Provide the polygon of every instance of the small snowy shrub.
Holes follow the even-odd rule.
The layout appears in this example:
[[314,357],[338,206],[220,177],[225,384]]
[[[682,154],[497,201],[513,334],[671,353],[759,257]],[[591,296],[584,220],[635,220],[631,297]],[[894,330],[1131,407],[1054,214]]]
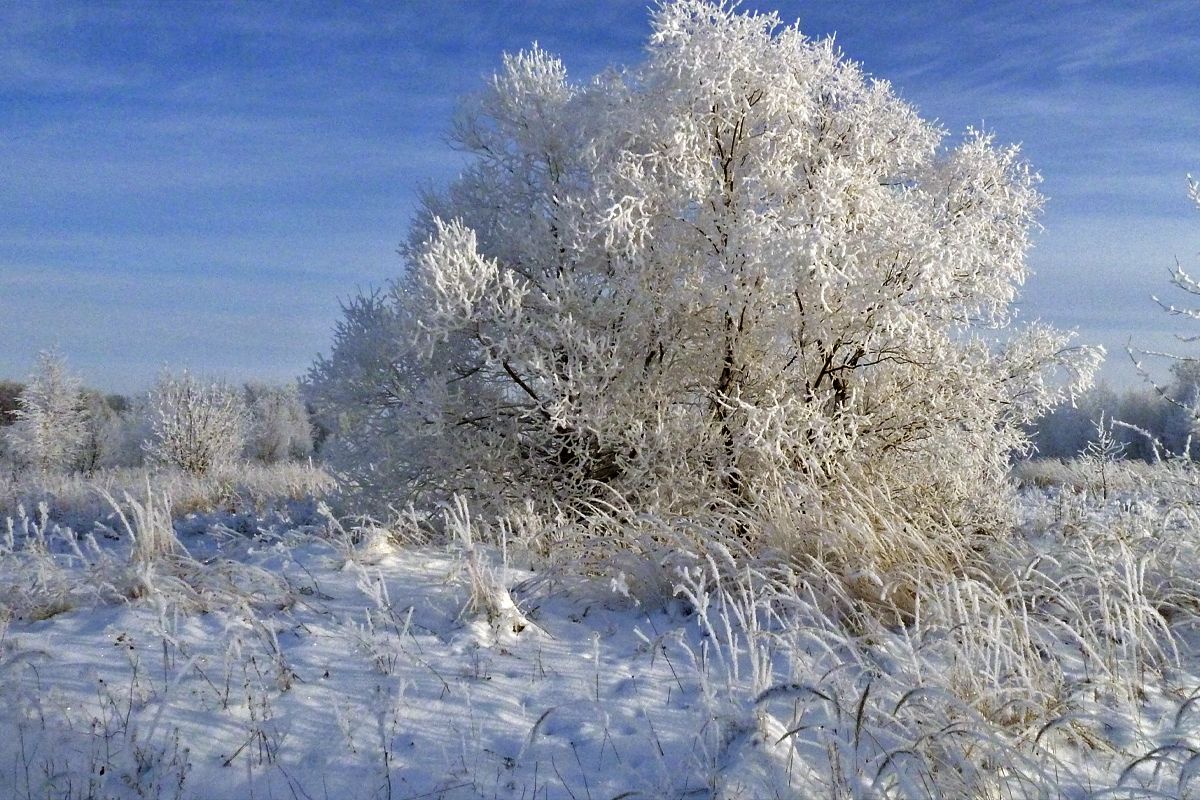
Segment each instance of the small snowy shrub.
[[18,399],[16,422],[5,431],[10,453],[18,464],[44,475],[68,471],[74,467],[83,450],[87,438],[89,417],[79,380],[67,371],[65,359],[54,351],[44,351],[38,355],[37,367]]
[[178,375],[164,373],[151,391],[147,407],[150,435],[144,446],[150,461],[199,474],[230,463],[239,457],[244,447],[247,423],[245,406],[241,393],[226,384],[217,382],[206,383],[185,371]]
[[[727,4],[682,0],[657,7],[646,63],[581,85],[569,81],[562,63],[538,48],[505,58],[502,70],[461,111],[453,137],[475,159],[446,192],[426,198],[404,253],[409,269],[393,286],[349,301],[330,355],[317,361],[309,376],[311,396],[336,440],[328,459],[374,511],[411,502],[433,506],[463,492],[486,520],[532,501],[551,515],[563,508],[585,521],[603,503],[681,523],[702,537],[737,537],[755,549],[776,545],[812,554],[864,575],[863,586],[887,586],[883,572],[955,569],[972,556],[971,536],[1005,529],[1010,521],[1008,454],[1028,446],[1023,426],[1089,377],[1097,353],[1067,348],[1068,336],[1040,326],[1017,329],[996,343],[1026,270],[1029,227],[1040,204],[1035,177],[1016,152],[973,130],[953,147],[882,81],[870,79],[826,41],[812,41],[771,14],[737,13]],[[629,548],[619,535],[587,539],[587,548]]]
[[247,458],[269,464],[307,458],[313,453],[313,435],[307,412],[296,384],[277,386],[251,383],[246,385],[245,390],[249,420],[248,433],[245,451]]
[[121,461],[126,433],[122,412],[113,406],[111,400],[95,390],[82,391],[81,402],[86,412],[86,423],[81,444],[74,463],[74,470],[91,475],[104,468],[123,465]]
[[118,468],[141,467],[146,463],[146,451],[144,444],[151,436],[150,427],[151,421],[146,397],[140,397],[126,409],[117,413],[105,440],[106,447],[103,452],[101,466],[107,469]]

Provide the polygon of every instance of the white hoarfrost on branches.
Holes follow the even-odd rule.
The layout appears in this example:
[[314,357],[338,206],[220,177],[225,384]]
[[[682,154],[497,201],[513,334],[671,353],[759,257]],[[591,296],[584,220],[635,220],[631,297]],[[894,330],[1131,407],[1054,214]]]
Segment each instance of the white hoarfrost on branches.
[[245,393],[249,422],[245,453],[248,458],[270,464],[303,459],[312,455],[313,447],[312,429],[296,383],[277,386],[249,382],[245,387]]
[[89,418],[81,382],[67,370],[65,359],[55,351],[44,351],[38,354],[36,368],[18,400],[17,420],[6,432],[9,448],[17,464],[45,475],[69,471],[74,468],[85,443]]
[[388,289],[349,301],[331,352],[308,376],[311,394],[333,435],[332,464],[377,509],[403,502],[439,502],[463,492],[484,515],[500,515],[527,502],[586,521],[598,507],[625,509],[627,521],[649,518],[738,537],[755,547],[780,545],[877,578],[904,565],[961,566],[976,532],[1002,530],[1008,515],[1007,458],[1028,445],[1021,427],[1089,379],[1099,354],[1068,346],[1068,336],[1043,327],[1009,330],[1011,304],[1027,273],[1025,255],[1041,196],[1018,152],[972,130],[953,146],[882,81],[871,79],[826,41],[811,41],[773,15],[739,14],[728,5],[682,0],[657,8],[646,63],[580,85],[569,82],[561,62],[538,48],[505,58],[502,69],[458,117],[453,138],[474,160],[444,194],[427,196],[406,248],[407,274]]
[[178,375],[164,372],[151,391],[147,404],[150,434],[144,445],[148,459],[154,463],[171,466],[197,474],[234,462],[241,454],[246,441],[247,415],[242,392],[221,382],[205,382],[185,371]]

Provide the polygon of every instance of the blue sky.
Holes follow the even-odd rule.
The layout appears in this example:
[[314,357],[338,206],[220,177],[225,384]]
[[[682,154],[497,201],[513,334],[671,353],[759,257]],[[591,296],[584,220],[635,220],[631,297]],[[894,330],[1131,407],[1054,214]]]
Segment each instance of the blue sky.
[[[22,378],[40,349],[57,345],[88,384],[122,392],[144,388],[164,364],[237,379],[285,380],[299,375],[328,344],[339,298],[397,275],[403,267],[396,253],[420,187],[451,180],[461,162],[443,138],[458,95],[475,90],[502,54],[537,42],[559,55],[581,81],[605,66],[639,61],[649,26],[646,1],[499,0],[353,3],[0,1],[0,377]],[[814,38],[835,34],[845,53],[952,131],[983,125],[1002,142],[1018,142],[1042,176],[1048,201],[1031,261],[1036,274],[1023,291],[1022,315],[1078,329],[1083,340],[1121,351],[1127,339],[1152,347],[1173,347],[1171,322],[1149,300],[1150,293],[1168,294],[1167,273],[1176,260],[1200,270],[1200,213],[1187,200],[1185,175],[1200,172],[1200,48],[1193,2],[756,2],[742,7],[778,10]],[[1124,354],[1116,352],[1107,376],[1118,384],[1131,379]]]

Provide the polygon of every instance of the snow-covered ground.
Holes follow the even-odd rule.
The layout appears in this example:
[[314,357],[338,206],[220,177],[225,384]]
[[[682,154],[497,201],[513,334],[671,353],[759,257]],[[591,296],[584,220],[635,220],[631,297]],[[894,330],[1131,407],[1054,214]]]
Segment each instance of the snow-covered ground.
[[0,798],[514,798],[1033,797],[1200,797],[1200,654],[1193,626],[1200,603],[1200,518],[1186,481],[1169,489],[1126,487],[1105,499],[1059,487],[1025,493],[1022,537],[994,553],[996,579],[930,580],[914,619],[851,609],[810,573],[734,563],[719,546],[684,573],[663,568],[662,585],[679,589],[673,598],[628,589],[625,574],[585,576],[539,566],[511,548],[471,544],[464,535],[445,545],[403,545],[379,531],[344,532],[301,503],[265,515],[253,525],[216,513],[176,521],[172,538],[152,501],[84,536],[33,519],[13,520],[0,560]]

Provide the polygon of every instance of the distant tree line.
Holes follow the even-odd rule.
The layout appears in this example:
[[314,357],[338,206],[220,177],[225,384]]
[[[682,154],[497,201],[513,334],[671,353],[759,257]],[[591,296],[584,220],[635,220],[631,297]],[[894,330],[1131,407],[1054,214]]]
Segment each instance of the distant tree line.
[[1192,459],[1200,458],[1200,361],[1184,360],[1176,363],[1171,371],[1171,378],[1164,386],[1140,387],[1118,392],[1104,384],[1097,385],[1071,405],[1060,406],[1034,423],[1031,432],[1037,458],[1073,458],[1098,439],[1101,424],[1122,447],[1121,455],[1126,458],[1152,461],[1168,456],[1185,456]]
[[[50,351],[39,355],[36,369],[26,382],[0,379],[0,464],[10,472],[93,473],[103,469],[161,464],[199,473],[240,460],[269,464],[307,459],[317,453],[328,434],[307,405],[297,383],[278,385],[250,381],[239,387],[222,381],[205,381],[187,372],[163,372],[151,391],[133,397],[87,388],[68,371],[62,356]],[[1074,404],[1060,405],[1028,426],[1034,458],[1070,459],[1097,444],[1103,429],[1120,448],[1120,457],[1150,461],[1173,455],[1200,459],[1200,361],[1184,360],[1174,364],[1167,386],[1139,387],[1118,392],[1102,382],[1077,398]]]
[[46,474],[93,473],[103,469],[149,465],[168,466],[198,473],[241,460],[272,464],[312,457],[321,434],[313,427],[297,384],[273,385],[251,381],[239,387],[222,381],[204,380],[186,371],[178,373],[164,371],[150,392],[135,397],[104,393],[85,387],[67,368],[64,358],[55,352],[43,352],[27,382],[0,381],[0,461],[9,471]]

